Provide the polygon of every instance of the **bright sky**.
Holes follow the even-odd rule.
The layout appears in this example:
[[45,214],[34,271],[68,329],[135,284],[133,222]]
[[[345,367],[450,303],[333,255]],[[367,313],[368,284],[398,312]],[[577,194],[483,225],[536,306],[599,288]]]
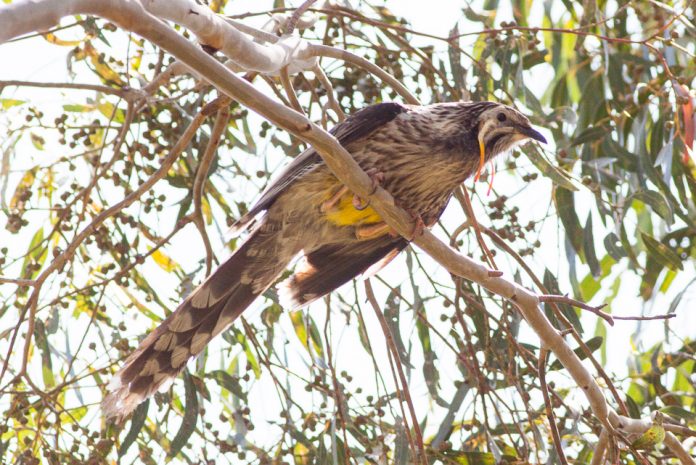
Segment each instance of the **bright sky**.
[[[0,80],[12,79],[57,82],[64,81],[87,82],[91,75],[82,73],[71,79],[66,70],[66,53],[70,50],[48,44],[42,38],[0,45],[0,63],[6,63],[0,69]],[[393,0],[385,3],[397,14],[406,17],[416,30],[446,36],[459,18],[461,31],[468,30],[461,11],[462,2],[447,0]],[[609,328],[608,362],[609,371],[624,375],[632,344],[631,339],[642,325],[631,322],[618,322],[614,328]],[[562,277],[566,274],[564,252],[558,245],[563,233],[548,227],[543,234],[544,250],[531,265],[541,276],[545,265],[560,277],[562,290],[570,292],[570,284]],[[611,312],[622,315],[638,315],[642,306],[636,297],[639,281],[633,274],[625,273],[626,263],[620,263],[614,267],[614,275],[622,278],[622,286]],[[195,228],[188,228],[166,250],[188,270],[194,269],[202,250]],[[5,89],[0,96],[4,98],[31,98],[38,106],[59,115],[64,100],[58,91],[34,89],[18,90]],[[525,190],[516,199],[530,210],[521,212],[522,216],[539,217],[547,210],[550,200],[550,183],[537,183],[537,190]],[[363,353],[353,327],[346,329],[344,319],[336,314],[331,322],[335,342],[334,351],[349,354]],[[693,303],[693,290],[687,294],[678,310],[678,317],[670,324],[680,335],[693,338],[696,334],[696,316],[689,310]],[[256,411],[265,411],[269,420],[277,416],[276,394],[271,383],[267,382],[267,387],[256,386],[250,400]],[[417,408],[423,416],[430,407],[425,396],[427,391],[419,369],[413,371],[411,390],[417,398]],[[288,363],[304,373],[303,367],[310,362],[304,349],[297,342],[287,347]],[[380,327],[368,308],[364,306],[371,340],[378,353],[384,354]],[[649,330],[641,333],[640,339],[646,347],[665,338],[662,322],[648,322]],[[244,0],[230,2],[228,13],[263,10],[270,1]],[[151,264],[145,271],[156,277],[153,284],[169,291],[167,295],[175,296],[173,279]],[[367,361],[364,357],[338,356],[337,370],[346,369],[352,373],[359,373]],[[392,284],[406,281],[402,271],[405,258],[403,256],[381,274]],[[9,235],[3,226],[0,230],[0,241],[12,250],[25,250],[28,238]],[[501,173],[496,183],[496,192],[510,196],[518,190],[511,177]],[[451,205],[443,219],[450,231],[463,220],[463,215],[458,205]],[[668,296],[658,295],[648,306],[653,313],[665,313],[673,296],[671,292]],[[534,84],[533,88],[540,96],[550,82],[542,73],[525,76],[526,82]],[[312,305],[312,314],[321,328],[324,320],[325,306],[322,302]],[[11,170],[18,173],[29,167],[33,160],[16,157]],[[596,317],[586,315],[583,319],[587,335],[593,334]],[[445,275],[438,265],[423,256],[423,260],[431,266],[433,276]],[[578,205],[593,201],[591,194],[580,192]],[[288,318],[281,319],[281,325],[288,334],[294,333]],[[257,303],[246,315],[252,320],[263,307]],[[682,275],[672,288],[681,290],[688,280]],[[523,332],[521,337],[536,344],[538,340],[529,331]],[[385,301],[385,287],[375,284],[380,300]],[[542,2],[535,2],[532,18],[539,17]],[[13,321],[0,321],[0,331],[12,326]],[[485,209],[479,208],[479,221],[486,223]],[[511,262],[501,261],[504,271],[514,269]],[[580,280],[587,273],[587,267],[578,266]],[[583,222],[588,213],[585,208],[577,214]],[[454,380],[442,373],[443,386]],[[509,12],[501,12],[499,20],[509,20]],[[592,303],[600,303],[605,293],[600,292]],[[0,113],[0,129],[8,123]],[[547,149],[552,160],[554,147],[552,142]],[[431,43],[426,39],[417,39],[416,45]],[[142,326],[133,329],[134,335],[142,332]],[[365,382],[371,383],[371,366]],[[435,42],[436,47],[444,50],[442,43]],[[482,2],[475,1],[473,7],[478,8]],[[256,430],[254,435],[262,435],[263,431]],[[215,344],[224,347],[219,338]],[[519,163],[532,170],[528,163]],[[11,185],[7,192],[14,192]],[[449,391],[443,388],[443,396]]]

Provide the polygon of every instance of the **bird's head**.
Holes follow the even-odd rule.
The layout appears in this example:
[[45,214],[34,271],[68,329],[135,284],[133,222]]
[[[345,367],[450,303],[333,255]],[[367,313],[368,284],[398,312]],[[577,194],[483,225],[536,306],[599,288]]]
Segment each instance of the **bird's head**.
[[546,139],[536,130],[532,126],[527,117],[513,108],[502,104],[487,102],[488,104],[478,116],[476,124],[478,144],[485,149],[485,155],[487,159],[512,148],[516,145],[528,139],[533,139],[545,143]]

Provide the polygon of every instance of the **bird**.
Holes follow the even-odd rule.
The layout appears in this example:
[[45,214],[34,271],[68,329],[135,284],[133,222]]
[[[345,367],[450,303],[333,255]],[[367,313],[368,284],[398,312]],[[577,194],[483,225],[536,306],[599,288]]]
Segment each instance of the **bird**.
[[[145,337],[110,381],[102,405],[106,417],[124,418],[145,399],[174,380],[190,360],[197,356],[214,337],[229,327],[252,302],[274,284],[296,257],[301,256],[290,276],[276,285],[281,306],[290,310],[302,307],[329,293],[362,274],[377,271],[408,246],[410,241],[389,228],[369,203],[353,194],[336,177],[313,148],[309,147],[292,161],[262,193],[252,208],[236,222],[235,227],[249,234],[238,248],[156,328]],[[332,128],[330,132],[377,185],[387,190],[399,205],[412,214],[418,227],[431,227],[439,219],[455,190],[492,158],[528,140],[547,142],[524,114],[505,104],[487,101],[414,105],[386,102],[370,105],[356,112]]]

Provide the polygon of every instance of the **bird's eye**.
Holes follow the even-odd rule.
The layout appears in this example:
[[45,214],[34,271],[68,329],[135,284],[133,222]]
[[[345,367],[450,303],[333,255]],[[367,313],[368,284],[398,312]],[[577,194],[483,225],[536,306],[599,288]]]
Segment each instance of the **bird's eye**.
[[497,120],[501,122],[507,121],[506,120],[507,118],[505,114],[503,113],[498,113],[497,116]]

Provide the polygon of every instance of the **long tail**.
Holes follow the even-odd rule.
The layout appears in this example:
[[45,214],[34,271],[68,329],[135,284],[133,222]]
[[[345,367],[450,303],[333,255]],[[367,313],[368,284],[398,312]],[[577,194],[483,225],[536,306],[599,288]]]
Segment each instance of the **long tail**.
[[258,230],[249,239],[172,313],[151,333],[142,341],[137,350],[129,356],[122,367],[114,376],[109,385],[109,392],[102,402],[103,413],[108,417],[125,417],[139,404],[180,373],[190,359],[198,355],[213,338],[229,326],[276,278],[285,267],[290,258],[281,253],[278,235],[270,234]]

